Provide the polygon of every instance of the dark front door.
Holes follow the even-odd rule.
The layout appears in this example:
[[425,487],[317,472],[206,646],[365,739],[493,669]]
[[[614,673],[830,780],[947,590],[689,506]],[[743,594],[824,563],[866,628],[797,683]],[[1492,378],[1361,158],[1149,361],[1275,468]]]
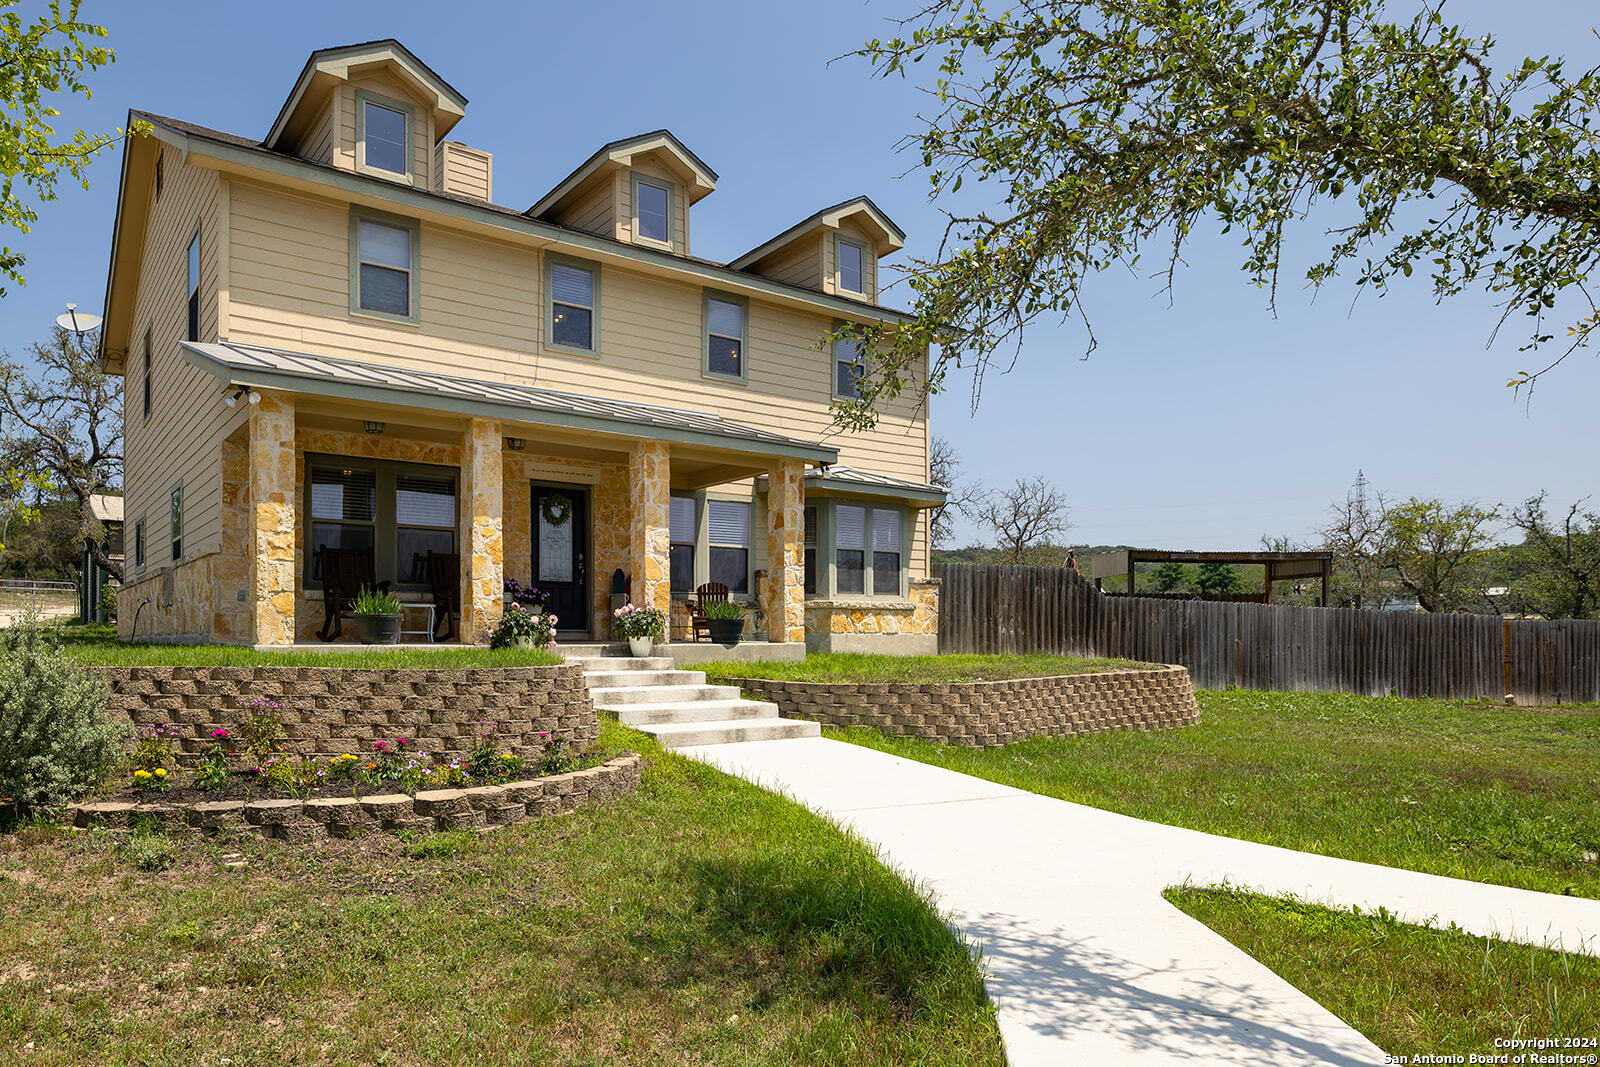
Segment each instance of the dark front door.
[[589,607],[587,561],[588,531],[588,491],[580,487],[534,485],[532,489],[532,585],[549,596],[548,610],[558,616],[557,631],[587,633],[589,629]]

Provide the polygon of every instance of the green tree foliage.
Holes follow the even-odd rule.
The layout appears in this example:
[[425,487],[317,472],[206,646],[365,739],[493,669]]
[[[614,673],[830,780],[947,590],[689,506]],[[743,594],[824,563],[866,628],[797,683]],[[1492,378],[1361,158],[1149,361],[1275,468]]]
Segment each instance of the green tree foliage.
[[38,521],[41,511],[35,504],[41,494],[52,489],[48,479],[37,473],[7,468],[0,462],[0,561],[5,558],[7,551],[7,540],[13,530],[19,530]]
[[1415,596],[1421,609],[1432,612],[1449,611],[1480,603],[1484,581],[1480,564],[1493,542],[1493,525],[1500,516],[1498,509],[1484,508],[1472,502],[1451,506],[1436,499],[1424,500],[1413,497],[1402,503],[1387,505],[1383,511],[1382,563],[1393,570],[1399,584]]
[[[1395,278],[1427,271],[1437,300],[1482,286],[1502,302],[1504,313],[1530,315],[1529,347],[1555,339],[1549,317],[1563,294],[1575,301],[1560,358],[1588,341],[1600,318],[1583,282],[1600,257],[1600,149],[1593,124],[1600,109],[1600,74],[1569,75],[1560,59],[1529,58],[1497,74],[1487,61],[1494,42],[1447,23],[1438,4],[1407,5],[1391,17],[1384,0],[1038,0],[986,7],[980,0],[928,0],[891,40],[872,40],[857,51],[882,77],[921,72],[933,106],[907,144],[921,159],[936,199],[976,181],[975,209],[952,211],[937,252],[908,268],[915,315],[908,326],[869,328],[866,342],[881,353],[869,363],[860,401],[838,404],[835,415],[847,425],[871,422],[874,404],[916,383],[925,353],[937,345],[927,384],[937,390],[952,370],[1011,363],[1023,328],[1037,318],[1079,316],[1095,344],[1083,301],[1084,282],[1106,269],[1140,269],[1149,250],[1168,283],[1200,227],[1239,237],[1244,275],[1275,299],[1286,235],[1314,214],[1308,232],[1328,235],[1326,254],[1306,270],[1306,282],[1320,287],[1348,268],[1358,285],[1381,294]],[[1516,374],[1512,384],[1528,383],[1546,368]]]
[[[76,94],[91,98],[85,75],[115,61],[115,53],[101,42],[108,36],[102,27],[79,20],[80,0],[51,1],[47,12],[29,24],[17,13],[18,0],[0,0],[0,223],[27,234],[38,220],[37,206],[22,199],[26,188],[35,202],[53,201],[63,175],[88,188],[85,172],[92,159],[123,136],[124,132],[92,134],[79,129],[69,137],[59,136],[52,123],[59,115],[56,98]],[[24,256],[9,247],[0,247],[0,272],[11,281],[22,285]]]
[[1195,587],[1196,574],[1194,569],[1180,563],[1169,561],[1161,564],[1152,571],[1150,577],[1150,584],[1154,591],[1163,593],[1184,591]]
[[1560,519],[1550,519],[1546,509],[1546,494],[1542,492],[1512,509],[1511,524],[1523,533],[1524,541],[1518,552],[1523,572],[1512,586],[1524,608],[1547,618],[1600,618],[1600,515],[1581,509],[1587,500],[1576,501]]
[[1208,562],[1200,565],[1194,580],[1194,587],[1202,596],[1236,594],[1244,591],[1244,586],[1235,568],[1227,564]]
[[101,677],[76,667],[63,652],[56,638],[29,619],[0,630],[0,795],[8,795],[26,808],[63,804],[96,787],[122,756],[121,742],[129,730],[106,715],[106,683]]
[[14,360],[8,352],[0,360],[0,424],[10,436],[4,443],[7,463],[15,469],[36,471],[46,475],[59,491],[72,497],[78,504],[79,528],[73,544],[95,541],[97,563],[120,580],[124,576],[121,564],[107,556],[101,543],[102,528],[90,510],[90,497],[120,484],[122,469],[122,393],[117,380],[104,373],[92,338],[81,345],[70,331],[56,328],[49,341],[29,346],[30,363]]

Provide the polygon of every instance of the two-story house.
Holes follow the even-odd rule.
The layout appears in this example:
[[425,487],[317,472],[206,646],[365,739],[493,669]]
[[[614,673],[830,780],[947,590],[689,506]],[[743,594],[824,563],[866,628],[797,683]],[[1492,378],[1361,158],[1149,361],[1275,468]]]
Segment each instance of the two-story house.
[[118,601],[122,634],[280,646],[312,640],[323,619],[317,564],[322,547],[372,549],[377,577],[405,597],[424,597],[428,552],[459,555],[463,638],[482,642],[501,612],[503,578],[551,593],[563,638],[608,637],[613,576],[622,572],[636,602],[671,609],[703,582],[723,582],[763,622],[767,640],[824,649],[934,651],[938,592],[929,578],[928,512],[945,494],[930,483],[927,409],[911,397],[888,403],[874,431],[839,434],[829,404],[852,389],[860,352],[818,342],[841,323],[901,319],[878,303],[878,261],[904,246],[901,230],[864,195],[817,212],[726,265],[691,254],[694,210],[716,188],[717,174],[667,130],[605,144],[527,210],[496,205],[491,154],[447,138],[465,116],[466,98],[395,40],[314,52],[262,140],[136,111],[154,133],[130,140],[123,161],[105,304],[103,363],[125,381],[127,576]]

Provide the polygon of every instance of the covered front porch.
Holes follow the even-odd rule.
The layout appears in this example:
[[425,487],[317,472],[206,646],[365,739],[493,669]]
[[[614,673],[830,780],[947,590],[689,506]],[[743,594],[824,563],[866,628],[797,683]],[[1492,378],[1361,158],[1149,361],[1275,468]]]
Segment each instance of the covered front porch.
[[[506,580],[548,595],[561,641],[608,641],[616,588],[635,604],[658,607],[674,619],[672,494],[717,492],[748,498],[746,543],[750,580],[740,595],[768,658],[804,654],[803,496],[806,467],[835,459],[832,449],[731,423],[714,415],[464,379],[255,347],[217,343],[186,345],[192,361],[217,375],[225,392],[249,406],[223,445],[223,556],[241,560],[243,576],[233,597],[217,589],[216,638],[268,648],[314,645],[325,620],[317,556],[320,546],[371,548],[376,576],[404,601],[432,602],[426,579],[427,553],[459,557],[459,638],[464,643],[485,644],[504,608]],[[680,597],[676,637],[684,637]]]

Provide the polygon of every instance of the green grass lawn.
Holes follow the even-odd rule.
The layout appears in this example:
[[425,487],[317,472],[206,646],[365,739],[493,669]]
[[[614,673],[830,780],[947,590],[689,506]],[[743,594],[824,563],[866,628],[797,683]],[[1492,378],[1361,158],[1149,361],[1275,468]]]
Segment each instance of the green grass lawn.
[[[407,844],[386,835],[310,848],[245,838],[234,844],[31,828],[0,836],[0,1046],[30,1063],[247,1064],[311,1062],[343,1064],[1002,1064],[999,1038],[975,964],[923,897],[878,862],[870,850],[789,801],[655,748],[649,739],[603,720],[602,743],[647,752],[649,766],[638,797],[485,835],[441,834]],[[242,871],[223,867],[220,856],[235,849],[249,860]]]
[[949,683],[1059,676],[1129,669],[1152,669],[1151,665],[1130,660],[1039,655],[953,655],[904,657],[846,653],[813,653],[801,662],[723,661],[691,665],[687,669],[704,670],[709,680],[733,677],[744,677],[809,682],[876,682]]
[[869,729],[827,730],[830,736],[1042,794],[1162,822],[1316,853],[1537,890],[1600,897],[1600,708],[1525,709],[1434,701],[1367,698],[1347,695],[1201,691],[1198,725],[1150,733],[1120,732],[1065,739],[1034,739],[999,748],[978,750],[885,736]]
[[336,651],[260,652],[243,646],[212,644],[185,645],[119,641],[112,626],[76,625],[51,627],[70,657],[85,665],[118,666],[163,666],[186,665],[225,666],[304,666],[405,669],[495,667],[546,665],[562,662],[560,655],[545,650],[493,649],[447,645],[412,644],[378,647],[339,644]]
[[[1266,965],[1391,1054],[1414,1057],[1425,1052],[1440,1055],[1505,1054],[1494,1046],[1496,1038],[1600,1038],[1600,959],[1512,944],[1462,933],[1458,928],[1443,930],[1401,923],[1389,915],[1340,911],[1223,888],[1180,887],[1168,891],[1166,898]],[[1595,1049],[1575,1048],[1565,1051],[1588,1056]]]

